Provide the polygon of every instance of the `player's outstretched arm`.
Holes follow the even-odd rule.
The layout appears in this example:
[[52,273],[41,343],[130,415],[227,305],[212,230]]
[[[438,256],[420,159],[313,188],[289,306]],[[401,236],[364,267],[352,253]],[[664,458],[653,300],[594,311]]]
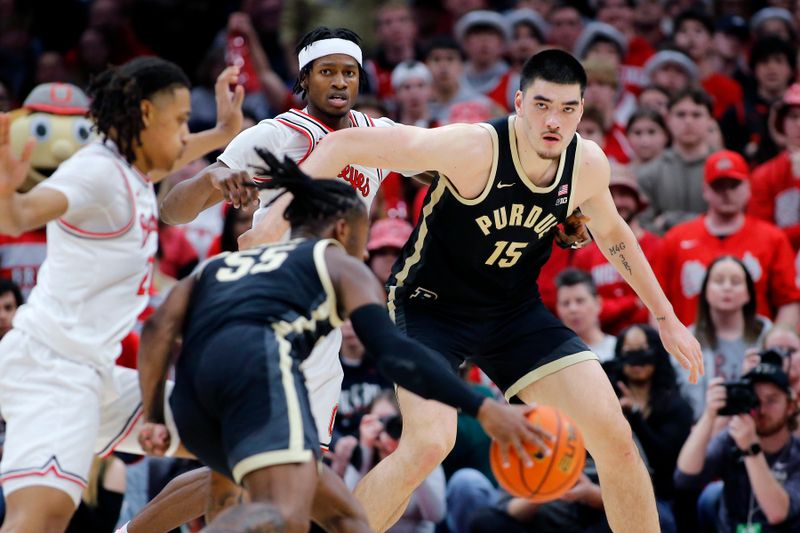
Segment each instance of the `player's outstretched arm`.
[[164,302],[146,322],[142,333],[138,358],[139,377],[145,423],[139,437],[140,444],[147,453],[158,455],[164,454],[169,447],[170,436],[165,425],[164,404],[166,378],[174,345],[182,329],[195,281],[194,274],[185,278],[172,289]]
[[175,185],[167,194],[162,201],[160,208],[161,219],[168,224],[174,225],[191,222],[202,211],[222,201],[226,201],[236,208],[258,201],[258,190],[252,186],[252,181],[246,171],[232,169],[220,162],[215,162],[194,176]]
[[400,333],[390,319],[385,306],[385,298],[382,288],[366,265],[349,256],[340,248],[330,246],[326,252],[326,261],[337,298],[340,314],[349,317],[357,334],[369,353],[375,357],[379,371],[396,384],[424,398],[438,401],[459,409],[478,419],[488,434],[499,442],[506,463],[508,446],[515,448],[519,456],[531,461],[522,444],[525,440],[549,452],[548,444],[553,437],[531,425],[525,415],[534,407],[508,405],[478,394],[453,373],[447,370],[447,362],[442,356]]
[[[223,148],[240,132],[243,120],[242,105],[244,97],[244,88],[237,84],[240,67],[228,66],[218,77],[215,84],[215,93],[217,116],[216,127],[189,135],[185,148],[180,158],[175,162],[170,171],[153,171],[148,176],[154,181],[158,182],[170,173],[215,150]],[[234,85],[234,90],[229,89]]]
[[631,229],[618,214],[609,189],[610,171],[608,160],[596,144],[587,141],[582,144],[584,150],[576,194],[582,212],[588,217],[587,224],[600,250],[633,289],[657,320],[661,338],[666,349],[683,367],[690,371],[689,382],[696,383],[699,375],[704,373],[702,352],[698,342],[676,316]]

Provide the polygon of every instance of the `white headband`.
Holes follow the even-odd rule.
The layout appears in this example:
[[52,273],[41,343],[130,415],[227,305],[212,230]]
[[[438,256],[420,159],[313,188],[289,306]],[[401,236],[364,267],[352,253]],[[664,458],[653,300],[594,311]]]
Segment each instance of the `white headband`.
[[351,56],[362,66],[362,49],[355,43],[345,39],[333,38],[316,41],[305,47],[299,52],[298,57],[299,68],[301,69],[314,60],[327,55],[336,54],[343,54]]

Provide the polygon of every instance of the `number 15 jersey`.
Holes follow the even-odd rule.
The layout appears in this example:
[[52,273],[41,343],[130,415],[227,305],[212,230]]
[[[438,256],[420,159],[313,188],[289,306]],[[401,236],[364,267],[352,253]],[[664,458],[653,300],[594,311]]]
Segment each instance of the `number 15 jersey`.
[[535,186],[524,172],[518,156],[513,114],[482,125],[491,132],[494,151],[494,157],[488,181],[482,193],[475,199],[464,199],[445,176],[440,175],[429,189],[418,224],[394,266],[388,284],[390,301],[406,299],[415,302],[433,302],[448,309],[472,313],[476,310],[489,311],[507,309],[538,298],[537,279],[541,268],[549,258],[557,223],[562,223],[568,215],[573,193],[573,173],[580,163],[581,140],[577,132],[560,157],[556,174],[552,183],[543,187]]

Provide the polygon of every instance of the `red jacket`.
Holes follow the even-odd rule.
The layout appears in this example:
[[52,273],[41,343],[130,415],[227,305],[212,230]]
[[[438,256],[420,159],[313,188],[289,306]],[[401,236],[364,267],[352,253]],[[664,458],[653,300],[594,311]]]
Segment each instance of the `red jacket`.
[[730,106],[734,106],[738,109],[739,117],[744,117],[743,103],[743,92],[740,84],[731,78],[719,73],[715,73],[702,80],[701,84],[703,88],[712,98],[714,103],[713,108],[713,117],[719,121]]
[[[603,302],[600,317],[602,331],[616,335],[627,326],[639,323],[647,323],[649,319],[649,312],[634,291],[602,253],[596,243],[593,242],[585,248],[577,251],[572,265],[586,271],[591,274]],[[645,232],[638,241],[648,261],[653,262],[657,254],[661,239],[653,233]]]
[[708,265],[719,255],[732,255],[743,260],[754,280],[757,300],[757,313],[772,318],[779,307],[800,300],[800,292],[796,279],[795,256],[785,234],[773,225],[748,216],[739,231],[724,238],[712,236],[706,228],[704,215],[693,220],[674,226],[664,237],[653,266],[660,282],[679,319],[686,325],[694,323],[698,304],[698,297]]
[[752,174],[751,183],[751,197],[748,208],[748,214],[776,225],[786,233],[795,251],[800,250],[800,176],[795,177],[792,172],[791,163],[788,152],[784,151],[776,157],[757,167]]

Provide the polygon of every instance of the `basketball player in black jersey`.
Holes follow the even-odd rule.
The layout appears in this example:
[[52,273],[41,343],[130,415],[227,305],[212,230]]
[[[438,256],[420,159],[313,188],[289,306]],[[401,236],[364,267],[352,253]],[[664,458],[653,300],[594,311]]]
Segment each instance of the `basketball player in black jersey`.
[[[466,358],[478,364],[510,398],[552,405],[564,410],[583,430],[588,450],[596,461],[608,520],[615,531],[658,531],[658,520],[652,486],[614,392],[597,359],[583,342],[544,308],[538,296],[536,282],[540,268],[548,258],[556,225],[562,223],[575,206],[579,206],[599,247],[655,315],[665,347],[690,373],[693,382],[703,370],[699,345],[674,314],[628,226],[617,213],[608,188],[610,171],[607,159],[599,147],[575,134],[582,112],[586,75],[580,63],[566,51],[548,50],[531,57],[522,69],[520,90],[516,94],[514,115],[482,125],[454,125],[428,130],[406,126],[378,130],[349,130],[330,134],[302,166],[314,176],[325,176],[347,164],[374,165],[398,169],[428,169],[439,173],[428,194],[419,223],[394,268],[389,284],[389,307],[399,328],[444,355],[441,363],[453,368]],[[366,476],[356,490],[374,529],[385,530],[400,516],[413,490],[448,453],[455,439],[456,411],[450,407],[424,400],[400,388],[398,395],[404,422],[399,448]]]
[[523,439],[543,446],[548,436],[533,428],[523,414],[530,409],[505,405],[477,394],[454,375],[439,366],[437,354],[397,332],[386,311],[383,289],[363,262],[368,230],[368,214],[352,187],[337,180],[311,180],[288,159],[281,165],[269,153],[262,153],[269,166],[263,173],[272,177],[267,188],[284,188],[295,197],[285,213],[293,228],[291,241],[213,257],[174,289],[143,330],[139,367],[144,410],[148,423],[144,447],[163,451],[169,438],[164,424],[163,399],[171,348],[182,331],[182,349],[176,367],[176,383],[169,401],[184,445],[204,463],[244,486],[253,501],[272,503],[280,511],[288,531],[306,531],[314,500],[316,518],[330,531],[367,531],[366,519],[340,479],[327,468],[318,476],[319,441],[299,364],[310,354],[315,344],[349,316],[356,331],[386,377],[419,395],[452,405],[477,418],[488,433],[521,451]]

